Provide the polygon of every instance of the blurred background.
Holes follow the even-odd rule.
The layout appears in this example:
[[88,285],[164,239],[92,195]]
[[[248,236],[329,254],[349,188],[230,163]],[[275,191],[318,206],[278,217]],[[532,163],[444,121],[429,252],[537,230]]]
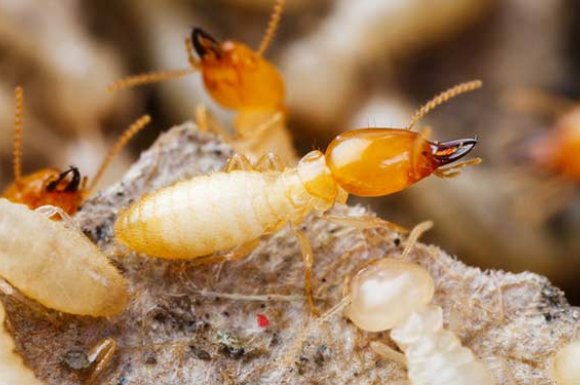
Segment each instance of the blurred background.
[[[324,147],[338,132],[357,127],[403,127],[418,107],[445,88],[476,77],[484,81],[484,89],[458,98],[434,111],[416,127],[431,126],[435,140],[477,136],[481,139],[475,155],[483,157],[484,163],[449,181],[431,177],[404,192],[392,196],[358,201],[373,208],[383,217],[409,227],[424,219],[434,219],[436,227],[424,240],[435,243],[470,264],[516,272],[528,270],[544,274],[565,290],[570,301],[580,305],[580,181],[538,162],[537,151],[557,150],[561,143],[553,139],[565,127],[580,136],[580,118],[569,118],[575,106],[580,108],[580,2],[573,0],[288,0],[280,28],[266,56],[282,70],[287,85],[288,126],[301,153]],[[208,98],[197,75],[109,95],[104,88],[114,80],[140,72],[188,67],[183,42],[193,26],[201,26],[219,39],[231,38],[257,47],[268,21],[274,0],[127,0],[123,1],[69,0],[0,0],[0,130],[1,182],[5,185],[11,181],[11,135],[14,111],[13,88],[21,84],[25,91],[24,171],[48,166],[63,167],[73,164],[91,176],[112,142],[139,115],[150,112],[154,121],[110,169],[103,186],[119,178],[140,150],[147,148],[163,130],[193,118],[196,105],[203,102],[223,121],[231,121],[232,113],[222,109]],[[580,163],[580,151],[567,156]]]

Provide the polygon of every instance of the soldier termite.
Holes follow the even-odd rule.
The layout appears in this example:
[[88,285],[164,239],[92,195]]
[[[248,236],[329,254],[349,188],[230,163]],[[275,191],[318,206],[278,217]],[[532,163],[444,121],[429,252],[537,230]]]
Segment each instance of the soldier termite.
[[[453,166],[442,167],[468,154],[476,144],[476,139],[464,139],[438,143],[429,141],[422,135],[409,130],[419,119],[437,105],[456,95],[473,90],[481,86],[480,80],[458,85],[440,94],[418,111],[406,129],[381,128],[353,130],[337,136],[324,153],[314,150],[303,157],[296,168],[285,168],[275,156],[264,156],[254,167],[244,156],[236,155],[228,162],[225,171],[186,180],[147,195],[119,215],[115,225],[115,233],[118,240],[133,250],[158,257],[191,259],[223,251],[232,250],[225,256],[207,257],[206,261],[241,258],[251,251],[262,235],[273,233],[286,224],[290,224],[299,241],[305,264],[305,289],[308,302],[313,310],[311,278],[313,259],[312,251],[306,235],[297,227],[311,211],[324,214],[336,203],[345,203],[348,194],[363,196],[383,196],[402,190],[433,173],[443,177],[455,176],[464,165],[478,163],[476,159],[459,163]],[[340,222],[362,227],[377,227],[387,222],[374,218],[342,218]]]
[[109,316],[117,314],[125,308],[128,300],[128,286],[126,281],[98,248],[80,232],[66,226],[64,222],[50,220],[45,214],[31,210],[23,205],[13,203],[0,197],[0,276],[26,296],[49,308],[72,314],[96,316]]
[[[279,22],[285,1],[277,0],[267,29],[257,50],[252,49],[243,43],[231,40],[219,42],[201,28],[194,28],[191,37],[186,40],[186,48],[191,68],[136,75],[116,82],[108,87],[112,91],[184,76],[199,71],[202,76],[205,88],[214,100],[225,108],[235,110],[237,114],[234,124],[235,134],[231,141],[238,152],[245,154],[259,156],[269,152],[275,152],[283,161],[294,163],[297,159],[291,138],[285,126],[286,110],[284,105],[285,93],[284,82],[280,73],[272,64],[263,57],[273,37]],[[214,129],[229,137],[210,116],[205,108],[201,107],[197,111],[199,126],[203,129]]]
[[127,129],[113,146],[101,164],[90,186],[86,188],[86,178],[82,178],[78,169],[72,166],[67,170],[62,172],[49,168],[40,170],[28,175],[23,176],[21,171],[22,147],[23,110],[24,98],[22,87],[17,87],[15,91],[16,105],[13,148],[13,165],[14,181],[3,191],[2,196],[10,201],[27,205],[31,209],[46,205],[58,207],[67,214],[71,215],[76,212],[84,200],[94,189],[114,158],[128,142],[133,137],[150,122],[150,117],[146,115],[139,118]]
[[385,258],[371,263],[356,274],[350,282],[347,296],[341,302],[347,304],[345,314],[358,328],[371,332],[379,332],[389,330],[392,339],[405,354],[404,356],[379,341],[372,341],[370,347],[386,359],[394,360],[407,367],[409,379],[412,385],[446,385],[450,384],[463,385],[494,385],[495,381],[486,368],[468,348],[462,346],[460,340],[453,332],[443,329],[443,317],[441,307],[429,304],[433,298],[435,285],[428,271],[416,264],[404,260],[420,233],[430,227],[431,222],[415,227],[401,259]]

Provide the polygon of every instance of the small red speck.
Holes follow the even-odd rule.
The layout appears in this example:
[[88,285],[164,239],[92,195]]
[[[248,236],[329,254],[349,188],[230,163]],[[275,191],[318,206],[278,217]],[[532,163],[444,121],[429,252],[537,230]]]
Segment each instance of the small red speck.
[[264,328],[269,326],[270,324],[270,322],[266,315],[262,314],[258,314],[257,317],[257,322],[258,326]]

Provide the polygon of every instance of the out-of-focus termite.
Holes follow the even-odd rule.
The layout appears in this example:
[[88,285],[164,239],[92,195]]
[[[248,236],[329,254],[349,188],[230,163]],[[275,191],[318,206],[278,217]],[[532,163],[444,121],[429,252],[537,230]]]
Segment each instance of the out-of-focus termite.
[[529,155],[534,164],[542,168],[551,170],[557,174],[575,181],[580,181],[580,132],[580,105],[564,97],[553,95],[540,91],[520,89],[508,93],[505,98],[510,107],[528,113],[545,115],[555,120],[552,129],[533,142],[529,148]]
[[565,345],[556,353],[552,359],[551,367],[552,375],[556,385],[575,385],[580,384],[580,340],[577,339]]
[[[111,91],[177,78],[199,71],[202,76],[206,90],[216,102],[225,108],[237,111],[234,124],[235,134],[231,141],[238,152],[258,157],[268,152],[276,153],[283,161],[294,164],[297,158],[290,136],[285,126],[286,110],[284,105],[285,93],[284,82],[280,73],[272,64],[263,57],[273,37],[279,23],[285,0],[277,0],[267,29],[257,50],[254,50],[245,44],[231,40],[219,41],[200,28],[194,28],[191,37],[186,40],[186,47],[190,68],[137,75],[118,81],[108,87]],[[198,123],[202,129],[213,129],[229,137],[209,115],[205,108],[201,107],[197,111]]]
[[[432,173],[444,177],[455,176],[463,166],[479,162],[472,159],[449,167],[444,166],[459,159],[471,151],[476,144],[476,139],[464,139],[445,142],[430,142],[423,135],[409,130],[419,119],[439,104],[454,96],[481,87],[481,81],[472,81],[458,85],[440,94],[418,111],[406,129],[381,128],[352,130],[338,136],[330,144],[325,153],[313,151],[304,156],[295,168],[287,168],[272,154],[263,157],[253,166],[244,156],[236,155],[228,162],[225,171],[186,180],[147,195],[119,215],[115,225],[115,233],[118,240],[133,250],[158,257],[192,259],[222,251],[231,250],[226,256],[207,257],[212,260],[241,258],[251,251],[262,235],[273,233],[286,224],[290,224],[299,241],[305,264],[305,289],[308,302],[313,308],[311,276],[314,257],[307,236],[297,227],[310,212],[325,213],[336,203],[344,203],[349,194],[360,196],[383,196],[403,190]],[[340,222],[362,227],[377,227],[387,221],[346,217]]]
[[21,204],[13,203],[0,197],[0,276],[26,296],[49,308],[76,315],[109,316],[120,313],[126,306],[128,299],[128,286],[126,281],[98,248],[80,232],[67,226],[64,222],[50,220],[44,213],[54,214],[54,207],[45,206],[34,211]]
[[58,207],[71,216],[76,212],[84,200],[94,189],[113,159],[134,136],[150,122],[150,117],[145,115],[136,120],[121,136],[104,159],[90,185],[86,189],[86,178],[82,178],[78,169],[71,166],[68,170],[61,172],[51,168],[43,169],[28,175],[22,175],[22,138],[24,95],[21,87],[17,87],[15,91],[16,107],[13,146],[13,165],[14,181],[2,192],[2,197],[16,203],[22,203],[33,209],[46,205]]
[[485,367],[468,348],[462,346],[458,337],[452,332],[443,328],[443,316],[441,307],[428,304],[433,300],[435,286],[432,278],[426,269],[405,259],[420,233],[431,227],[430,221],[417,226],[411,234],[401,259],[385,258],[372,262],[362,269],[350,280],[348,293],[340,304],[346,306],[345,315],[360,329],[370,332],[379,332],[391,330],[391,337],[404,353],[404,356],[379,341],[372,341],[370,347],[386,359],[394,360],[407,367],[410,382],[414,385],[446,385],[450,384],[463,385],[494,385],[495,381]]

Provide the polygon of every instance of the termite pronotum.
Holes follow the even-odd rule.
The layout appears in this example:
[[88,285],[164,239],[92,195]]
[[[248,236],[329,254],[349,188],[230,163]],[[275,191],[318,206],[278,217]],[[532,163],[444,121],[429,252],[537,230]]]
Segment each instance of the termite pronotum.
[[[250,155],[260,156],[268,152],[274,152],[284,161],[293,163],[298,159],[292,144],[292,140],[285,126],[286,109],[284,105],[285,93],[284,81],[276,67],[263,57],[273,37],[279,23],[285,0],[277,0],[267,29],[257,50],[237,41],[227,40],[219,42],[201,28],[194,28],[191,37],[186,40],[186,46],[190,68],[137,75],[118,81],[108,87],[112,91],[184,76],[199,71],[202,76],[206,90],[216,102],[225,108],[234,110],[238,113],[234,124],[235,134],[231,142],[238,152]],[[202,107],[197,112],[200,128],[213,129],[225,134]]]
[[394,360],[407,367],[409,379],[412,385],[495,385],[495,381],[486,368],[469,349],[461,345],[459,338],[452,332],[443,328],[443,316],[441,307],[429,304],[433,298],[435,287],[433,280],[428,271],[419,265],[406,261],[405,258],[418,236],[417,230],[421,232],[432,226],[430,221],[416,227],[411,236],[401,259],[385,258],[371,263],[358,272],[349,283],[348,293],[341,303],[346,304],[345,315],[360,329],[371,332],[379,332],[391,330],[390,336],[405,354],[404,356],[386,345],[378,341],[371,342],[371,348],[386,359]]
[[58,207],[71,216],[76,212],[84,200],[94,189],[114,158],[128,142],[133,137],[150,122],[150,117],[145,115],[136,120],[121,136],[111,149],[109,153],[105,158],[99,168],[89,187],[85,188],[87,178],[82,178],[78,169],[72,166],[67,170],[62,172],[49,168],[40,170],[28,175],[22,175],[22,139],[23,117],[24,95],[21,87],[15,88],[16,107],[13,146],[13,165],[14,181],[3,191],[2,196],[10,201],[27,205],[31,209],[46,205]]
[[[117,314],[125,308],[128,300],[128,284],[106,257],[96,246],[79,231],[66,226],[64,222],[54,221],[42,213],[31,210],[25,206],[0,198],[0,277],[8,282],[26,296],[49,308],[72,314],[96,316],[109,316]],[[37,210],[43,211],[42,207]],[[55,211],[46,210],[50,213]]]
[[[236,155],[228,162],[225,171],[186,180],[147,195],[119,215],[115,225],[115,233],[118,240],[132,250],[158,257],[191,259],[227,250],[233,250],[225,257],[207,257],[212,260],[241,258],[251,251],[262,235],[272,233],[289,223],[298,238],[305,263],[305,289],[309,305],[313,305],[311,279],[313,256],[307,237],[297,227],[311,211],[324,214],[336,203],[344,203],[349,194],[361,196],[384,196],[404,189],[433,173],[445,177],[456,175],[461,167],[478,162],[477,158],[448,167],[442,167],[468,154],[476,144],[476,139],[464,139],[445,142],[430,142],[423,135],[409,130],[419,119],[436,106],[454,96],[481,87],[480,80],[458,85],[440,94],[418,111],[406,129],[381,128],[352,130],[338,136],[330,144],[325,153],[313,151],[304,156],[295,168],[285,168],[275,156],[264,156],[254,167],[244,156]],[[375,227],[387,222],[375,219],[341,218],[341,222],[363,227]]]
[[11,385],[15,384],[22,385],[42,385],[42,382],[37,379],[31,369],[30,369],[23,363],[22,359],[15,351],[15,345],[13,339],[4,326],[6,315],[1,301],[0,304],[0,384],[5,385]]

